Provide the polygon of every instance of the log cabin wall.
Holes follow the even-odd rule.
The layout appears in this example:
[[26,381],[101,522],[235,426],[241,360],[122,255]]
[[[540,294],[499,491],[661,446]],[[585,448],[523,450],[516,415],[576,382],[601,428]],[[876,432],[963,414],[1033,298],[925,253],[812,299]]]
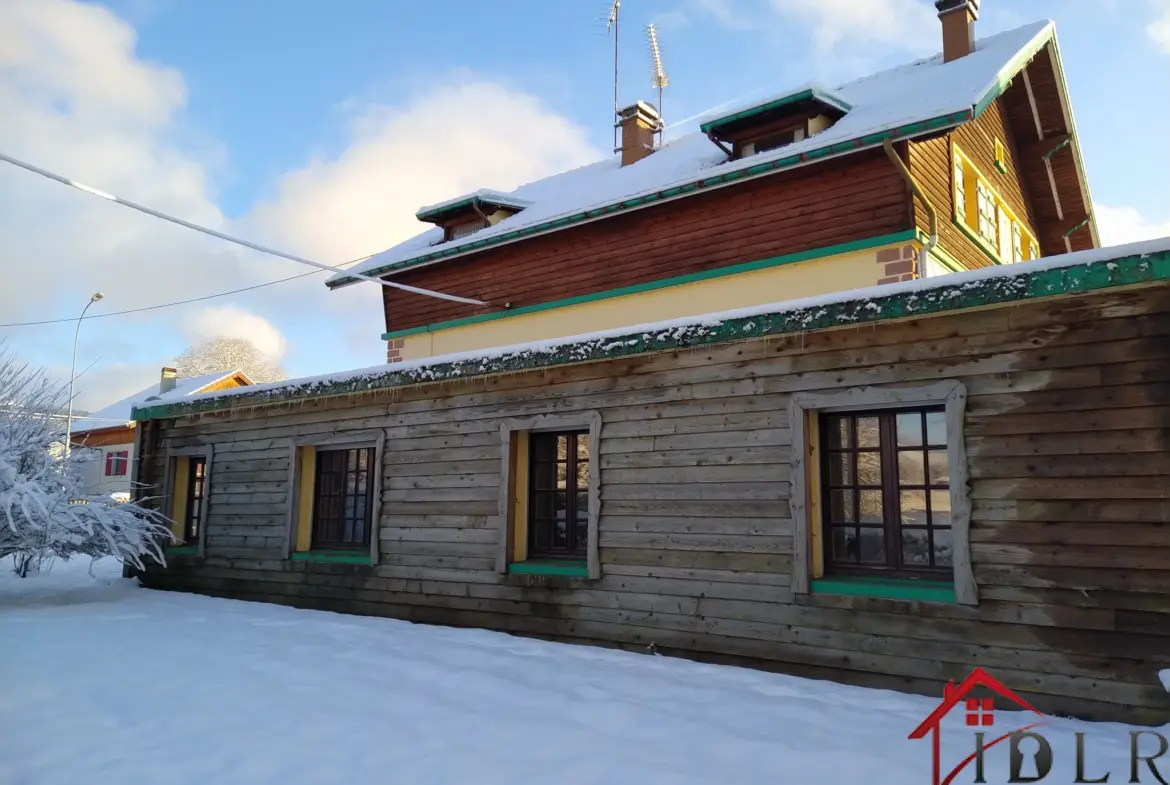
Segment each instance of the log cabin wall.
[[[587,294],[895,233],[912,228],[909,192],[891,162],[878,150],[812,165],[693,196],[390,276],[394,281],[517,308]],[[424,297],[383,287],[387,332],[391,332],[487,313],[492,310]]]
[[[180,557],[142,576],[150,587],[633,648],[764,667],[806,676],[939,695],[942,683],[981,665],[1043,711],[1136,722],[1166,722],[1170,701],[1156,674],[1170,665],[1170,544],[1165,523],[1170,503],[1170,292],[1160,287],[1074,297],[736,343],[274,407],[160,421],[162,444],[175,448],[214,444],[205,558]],[[964,429],[972,504],[970,550],[980,597],[976,606],[855,596],[795,595],[790,587],[793,547],[790,401],[794,393],[931,382],[958,379],[969,393]],[[501,465],[500,426],[507,418],[600,411],[600,580],[503,574],[496,572]],[[292,440],[373,429],[385,434],[377,565],[289,562],[284,556]],[[164,470],[161,449],[149,467],[158,483]]]

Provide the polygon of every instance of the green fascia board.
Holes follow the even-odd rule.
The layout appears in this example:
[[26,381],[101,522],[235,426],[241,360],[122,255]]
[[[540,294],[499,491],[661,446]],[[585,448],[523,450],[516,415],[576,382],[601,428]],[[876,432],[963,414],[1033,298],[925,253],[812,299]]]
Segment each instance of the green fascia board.
[[[1054,41],[1054,28],[1049,26],[1047,34],[1040,36],[1014,58],[978,102],[971,108],[903,126],[868,134],[850,142],[849,152],[881,144],[887,137],[894,141],[956,125],[979,117],[986,108],[1008,88],[1015,77],[1045,46]],[[472,250],[467,244],[457,248],[435,252],[396,262],[368,271],[367,276],[375,277],[423,265],[447,256],[465,253]],[[830,154],[828,146],[773,162],[769,168],[753,171],[752,176],[762,176],[805,162],[824,157]],[[721,184],[724,180],[720,177],[694,181],[657,192],[658,199],[678,198],[692,191]],[[502,244],[514,239],[510,233],[480,240],[485,246]],[[610,210],[606,208],[591,208],[570,217],[596,218]],[[343,278],[325,285],[332,288],[357,282],[357,278]],[[553,230],[549,221],[529,227],[532,233]],[[665,196],[667,192],[672,192],[681,187],[684,193],[674,197]]]
[[474,195],[435,209],[416,212],[416,218],[421,221],[430,222],[442,216],[470,206],[490,206],[503,207],[509,209],[523,210],[529,204],[523,204],[519,201],[513,201],[487,198],[479,195]]
[[199,545],[185,545],[183,546],[164,546],[164,555],[170,556],[189,555],[199,555]]
[[296,552],[290,555],[291,561],[334,563],[369,564],[373,563],[368,552],[326,551],[309,551],[307,552]]
[[701,133],[708,134],[737,121],[761,114],[766,113],[790,104],[810,99],[814,99],[846,113],[852,109],[852,105],[833,96],[828,95],[815,88],[811,88],[737,112],[711,120],[700,125]]
[[543,349],[519,349],[498,355],[421,364],[399,369],[392,365],[383,370],[339,380],[308,380],[260,391],[135,408],[131,414],[135,422],[318,398],[347,395],[625,357],[826,329],[956,312],[972,308],[1025,302],[1063,295],[1083,294],[1116,288],[1170,282],[1170,251],[1160,251],[1057,267],[1025,268],[1026,262],[1013,274],[955,283],[942,282],[930,288],[879,294],[886,286],[865,290],[865,295],[834,302],[789,308],[779,305],[776,311],[714,322],[697,320],[688,325],[600,338],[589,338]]
[[774,257],[634,285],[527,306],[441,322],[423,326],[384,333],[381,337],[388,340],[490,321],[509,318],[609,299],[740,274],[892,244],[913,241],[918,235],[913,229],[901,232]]
[[586,562],[541,560],[530,560],[511,564],[507,568],[508,574],[561,576],[574,577],[588,577],[588,567]]
[[810,593],[815,594],[856,596],[929,602],[956,603],[954,583],[908,579],[854,577],[837,577],[816,579],[810,582]]

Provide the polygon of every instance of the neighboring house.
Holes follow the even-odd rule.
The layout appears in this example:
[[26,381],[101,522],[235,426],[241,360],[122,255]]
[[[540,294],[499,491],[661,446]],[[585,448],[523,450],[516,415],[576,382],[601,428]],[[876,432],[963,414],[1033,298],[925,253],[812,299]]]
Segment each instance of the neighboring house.
[[128,499],[131,488],[132,466],[135,459],[134,439],[136,426],[131,417],[132,407],[156,401],[172,401],[186,396],[253,384],[247,375],[237,370],[220,372],[184,379],[177,379],[177,368],[164,367],[161,371],[159,384],[138,392],[100,410],[74,420],[71,439],[74,449],[88,448],[89,456],[83,467],[85,487],[93,494],[116,494]]
[[[139,481],[177,525],[165,568],[152,564],[140,577],[148,586],[733,661],[846,682],[933,693],[980,665],[1037,710],[1160,724],[1170,719],[1170,698],[1156,674],[1170,665],[1170,545],[1162,529],[1169,483],[1170,240],[1055,256],[1095,245],[1073,143],[1057,144],[1051,134],[1071,131],[1052,28],[1044,23],[1001,34],[945,65],[939,58],[870,78],[862,89],[810,96],[836,124],[773,152],[757,152],[773,141],[717,126],[710,132],[733,152],[758,149],[744,160],[703,167],[706,157],[672,159],[671,145],[629,166],[597,165],[594,196],[596,220],[494,248],[531,211],[560,222],[563,202],[482,193],[472,205],[493,228],[445,228],[460,255],[393,273],[394,281],[532,307],[528,312],[443,325],[437,315],[456,305],[388,292],[389,326],[413,331],[396,350],[414,359],[381,367],[136,406]],[[881,284],[914,273],[914,254],[885,263],[886,239],[916,251],[924,219],[894,163],[873,147],[889,132],[919,174],[938,215],[939,245],[928,254],[982,270]],[[965,3],[945,14],[947,50],[963,49],[971,14]],[[628,213],[607,198],[663,187],[659,203]],[[770,173],[793,156],[820,157],[819,136],[839,158]],[[789,263],[719,271],[768,254],[787,254]],[[693,277],[664,288],[643,284],[666,270]],[[621,274],[634,290],[590,298]],[[693,284],[711,287],[681,300],[659,299]],[[510,328],[558,312],[577,317]],[[800,249],[837,247],[815,261]],[[1006,174],[991,162],[1000,140]],[[618,314],[592,309],[624,302]],[[600,254],[606,236],[617,255]]]
[[[409,360],[693,315],[1095,248],[1098,242],[1053,25],[1039,22],[981,40],[970,51],[975,3],[944,0],[944,54],[861,78],[834,89],[813,83],[709,116],[698,131],[654,148],[654,131],[660,122],[654,107],[641,101],[621,111],[621,155],[503,193],[484,189],[418,210],[417,217],[436,227],[353,268],[357,272],[487,303],[481,307],[383,287],[388,362]],[[334,289],[360,282],[343,272],[327,282]],[[930,244],[932,209],[938,241]]]

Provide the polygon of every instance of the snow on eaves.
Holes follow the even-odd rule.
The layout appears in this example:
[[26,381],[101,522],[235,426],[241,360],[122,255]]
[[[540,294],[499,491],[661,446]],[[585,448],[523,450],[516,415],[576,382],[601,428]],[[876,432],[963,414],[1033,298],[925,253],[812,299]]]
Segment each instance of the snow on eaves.
[[416,213],[416,217],[438,212],[459,204],[476,200],[507,207],[513,207],[517,209],[522,209],[531,205],[530,201],[516,197],[516,195],[490,189],[479,189],[473,192],[455,197],[438,203],[419,208]]
[[[160,394],[157,382],[150,386],[82,418],[74,418],[81,423],[73,426],[73,433],[78,434],[93,430],[125,426],[133,422],[132,412],[133,408],[149,403],[172,403],[226,378],[239,371],[230,370],[177,380],[175,388],[167,393]],[[157,398],[148,402],[151,397]]]
[[740,321],[748,333],[757,321],[778,320],[791,327],[790,332],[817,329],[830,308],[837,308],[840,325],[880,317],[878,301],[905,296],[907,313],[930,313],[936,305],[962,298],[965,293],[991,285],[1011,296],[1022,296],[1027,287],[1024,276],[1046,271],[1103,263],[1113,269],[1113,260],[1140,258],[1170,252],[1170,236],[1161,239],[1061,255],[1037,260],[860,289],[836,292],[805,298],[527,343],[451,354],[330,374],[188,396],[181,403],[221,400],[224,408],[231,408],[231,398],[249,397],[249,402],[264,403],[264,398],[313,397],[349,385],[344,393],[376,388],[372,383],[393,375],[397,385],[465,379],[522,365],[533,358],[556,356],[567,362],[594,360],[608,353],[616,354],[658,350],[700,343],[716,334],[726,323]]
[[[506,196],[531,203],[521,212],[458,241],[442,242],[442,230],[432,229],[373,256],[351,269],[366,274],[423,257],[441,243],[443,250],[452,250],[511,232],[689,184],[699,180],[814,151],[881,132],[971,110],[1019,66],[1020,55],[1036,50],[1053,37],[1054,25],[1047,19],[979,40],[972,54],[946,64],[940,54],[849,82],[833,92],[854,107],[834,125],[806,140],[732,162],[700,132],[694,132],[669,142],[653,154],[625,168],[616,156],[521,186]],[[352,283],[345,271],[330,277],[327,284]]]

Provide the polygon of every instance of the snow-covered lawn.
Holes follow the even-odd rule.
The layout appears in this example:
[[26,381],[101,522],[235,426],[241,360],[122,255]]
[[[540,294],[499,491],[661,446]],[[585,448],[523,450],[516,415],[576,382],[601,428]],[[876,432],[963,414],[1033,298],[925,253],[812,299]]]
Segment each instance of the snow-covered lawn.
[[[815,781],[877,785],[930,785],[930,742],[906,740],[907,735],[939,701],[655,656],[533,641],[484,631],[459,630],[146,590],[124,579],[110,559],[96,564],[94,581],[83,559],[21,581],[4,561],[0,580],[0,783],[11,785],[272,783],[280,785],[362,784],[527,785],[702,783],[793,785]],[[1085,731],[1090,779],[1112,770],[1111,782],[1128,780],[1129,727],[1056,720],[1042,729],[1055,748],[1055,766],[1046,783],[1074,781],[1074,732]],[[972,735],[956,710],[944,735],[943,758],[946,771],[972,750]],[[1006,743],[987,753],[987,782],[1007,781]],[[995,735],[1027,723],[1023,717],[996,712]],[[1141,782],[1156,782],[1143,765]],[[969,768],[955,782],[972,782]],[[1170,780],[1170,755],[1162,768]]]

